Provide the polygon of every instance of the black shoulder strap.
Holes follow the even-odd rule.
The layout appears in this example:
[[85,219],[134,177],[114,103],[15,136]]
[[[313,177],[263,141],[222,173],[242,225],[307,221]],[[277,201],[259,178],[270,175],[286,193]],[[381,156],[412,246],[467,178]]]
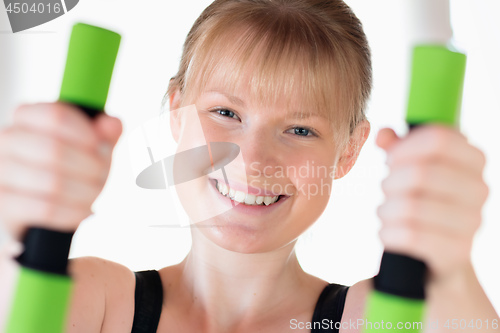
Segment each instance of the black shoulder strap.
[[344,308],[347,292],[349,287],[336,284],[329,284],[324,289],[319,298],[314,311],[312,323],[314,324],[311,333],[317,333],[324,332],[337,333],[339,332],[338,328],[340,324],[335,325],[335,323],[341,323],[341,320]]
[[161,280],[158,271],[154,270],[135,272],[136,281],[135,296],[135,310],[133,322],[132,333],[156,333],[158,325],[162,308],[163,298],[163,290]]

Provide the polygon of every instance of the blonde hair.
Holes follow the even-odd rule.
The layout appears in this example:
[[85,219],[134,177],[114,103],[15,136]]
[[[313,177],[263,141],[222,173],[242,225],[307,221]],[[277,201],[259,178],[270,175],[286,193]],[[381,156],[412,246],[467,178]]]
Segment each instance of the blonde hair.
[[263,104],[274,103],[283,96],[287,104],[303,114],[319,111],[326,116],[334,131],[336,142],[342,146],[347,142],[357,124],[365,119],[365,107],[370,94],[372,82],[370,51],[361,23],[345,3],[340,0],[217,0],[208,6],[194,24],[186,39],[178,73],[171,80],[163,103],[179,88],[181,95],[181,103],[192,100],[210,84],[216,86],[222,85],[227,89],[235,89],[241,84],[249,84],[252,96]]

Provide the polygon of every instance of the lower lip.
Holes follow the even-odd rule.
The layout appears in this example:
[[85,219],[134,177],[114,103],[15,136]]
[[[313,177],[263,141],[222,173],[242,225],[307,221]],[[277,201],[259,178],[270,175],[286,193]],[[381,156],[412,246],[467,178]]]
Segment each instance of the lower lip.
[[217,190],[216,185],[216,181],[212,179],[208,179],[211,185],[210,187],[213,189],[217,196],[227,204],[233,206],[233,209],[244,214],[253,215],[262,215],[270,213],[274,211],[280,207],[289,200],[289,196],[280,197],[279,201],[268,206],[264,205],[247,205],[243,203],[239,203],[223,195]]

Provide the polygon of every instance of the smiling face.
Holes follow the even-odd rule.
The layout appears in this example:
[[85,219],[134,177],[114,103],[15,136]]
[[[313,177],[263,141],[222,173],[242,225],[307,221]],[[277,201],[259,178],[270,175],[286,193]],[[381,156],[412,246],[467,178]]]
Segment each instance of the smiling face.
[[[196,203],[196,208],[201,212],[208,211],[217,206],[227,207],[232,204],[229,196],[242,203],[224,213],[197,224],[206,237],[225,248],[240,252],[264,252],[283,246],[294,240],[318,218],[325,208],[330,195],[331,185],[338,154],[330,127],[321,115],[312,115],[306,119],[300,119],[293,116],[294,111],[277,104],[266,108],[260,107],[247,98],[248,94],[244,89],[236,96],[226,94],[221,88],[203,92],[195,102],[203,132],[198,131],[186,125],[180,133],[179,144],[185,147],[194,147],[205,140],[209,142],[232,142],[240,147],[244,163],[230,163],[225,167],[228,178],[228,185],[221,174],[217,172],[204,177],[191,186],[189,200]],[[269,198],[281,195],[276,203],[271,203]],[[189,120],[180,113],[180,122]],[[259,205],[255,200],[262,197],[259,201],[267,200]],[[224,194],[233,189],[235,193]],[[223,186],[216,187],[217,182]],[[197,212],[188,212],[189,215]]]
[[[180,110],[171,112],[171,124],[175,139],[183,150],[214,142],[230,142],[240,146],[242,159],[231,162],[225,168],[227,184],[221,171],[211,173],[207,176],[177,187],[182,202],[192,220],[200,220],[199,216],[214,211],[225,211],[195,224],[208,240],[228,250],[245,253],[267,252],[284,246],[293,241],[316,221],[325,209],[331,193],[332,180],[342,176],[351,168],[359,151],[353,151],[353,147],[339,147],[335,139],[335,134],[327,118],[320,112],[302,113],[292,105],[301,105],[296,95],[297,104],[286,101],[284,96],[271,105],[265,106],[258,100],[252,98],[251,89],[248,84],[240,84],[236,87],[209,86],[199,93],[190,112]],[[370,128],[366,123],[354,135],[364,142]],[[174,110],[176,96],[172,100]]]
[[[369,123],[364,120],[363,108],[370,84],[369,55],[361,41],[353,41],[353,37],[333,20],[326,25],[324,18],[312,13],[309,19],[301,8],[296,14],[278,9],[275,15],[269,15],[270,1],[263,2],[259,8],[252,2],[227,2],[226,12],[203,15],[206,21],[197,21],[186,42],[180,71],[169,87],[172,132],[180,151],[216,142],[230,142],[240,146],[240,158],[225,166],[226,177],[221,170],[176,187],[183,206],[202,234],[212,242],[228,250],[245,253],[255,253],[275,250],[292,242],[318,219],[328,203],[333,179],[341,177],[350,170],[369,132]],[[348,12],[342,12],[350,23],[353,19]],[[352,33],[359,34],[359,29],[353,27]],[[363,48],[356,54],[354,47]],[[319,13],[324,15],[324,7]]]

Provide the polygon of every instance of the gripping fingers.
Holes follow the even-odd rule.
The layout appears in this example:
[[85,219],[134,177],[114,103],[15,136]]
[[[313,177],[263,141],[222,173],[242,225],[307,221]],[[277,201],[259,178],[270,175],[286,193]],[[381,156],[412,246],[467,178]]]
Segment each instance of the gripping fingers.
[[414,129],[404,140],[388,149],[388,153],[387,164],[392,168],[400,164],[405,164],[409,163],[433,160],[441,160],[453,165],[458,168],[461,168],[470,173],[481,176],[486,162],[485,155],[478,149],[470,145],[462,134],[454,129],[443,126],[435,125],[428,125]]
[[74,179],[46,169],[36,168],[11,159],[0,162],[0,187],[4,189],[8,189],[24,195],[42,197],[71,205],[91,205],[92,201],[97,197],[102,187],[102,182]]
[[92,120],[77,107],[66,103],[58,102],[56,103],[43,103],[22,105],[17,108],[14,113],[14,126],[24,128],[31,131],[35,131],[54,136],[64,141],[82,148],[93,149],[98,144],[98,138],[93,129]]
[[74,231],[83,220],[92,214],[90,205],[82,206],[70,206],[66,204],[61,204],[50,199],[25,195],[2,189],[0,192],[0,210],[1,216],[14,236],[18,237],[25,227],[24,223],[29,222],[29,226],[37,226],[47,228],[51,228],[65,232],[69,232]]
[[470,263],[470,256],[472,245],[472,239],[469,237],[461,237],[440,232],[433,232],[426,230],[416,230],[405,227],[384,227],[379,231],[379,236],[386,250],[392,252],[410,256],[425,262],[430,270],[431,275],[435,277],[444,277],[448,275]]
[[488,189],[481,177],[450,165],[444,163],[432,162],[418,163],[400,165],[392,170],[391,174],[382,182],[382,189],[387,196],[399,197],[404,196],[422,196],[446,201],[460,206],[461,207],[477,208],[483,206],[488,194]]
[[101,159],[98,154],[84,149],[80,149],[65,142],[49,136],[19,128],[11,128],[8,130],[4,131],[0,137],[0,156],[7,158],[14,158],[27,164],[49,169],[62,174],[66,174],[71,176],[84,178],[90,181],[101,181],[105,180],[107,173],[106,162]]
[[464,209],[458,210],[455,205],[445,201],[439,201],[423,197],[395,197],[388,200],[378,207],[377,214],[383,222],[384,227],[391,228],[406,228],[410,230],[417,231],[440,232],[444,234],[455,235],[461,237],[470,237],[479,228],[481,221],[481,216],[480,211],[473,209]]

